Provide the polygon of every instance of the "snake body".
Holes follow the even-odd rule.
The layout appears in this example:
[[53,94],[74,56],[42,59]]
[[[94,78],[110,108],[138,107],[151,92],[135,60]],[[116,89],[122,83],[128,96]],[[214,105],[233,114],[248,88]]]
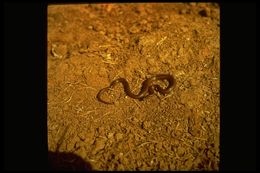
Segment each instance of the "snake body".
[[[175,80],[173,76],[168,74],[161,74],[154,76],[143,81],[142,86],[140,91],[137,95],[132,93],[130,89],[129,84],[125,78],[119,78],[113,81],[112,82],[108,87],[101,89],[97,95],[97,99],[102,102],[106,104],[113,104],[113,103],[102,100],[101,95],[106,91],[113,87],[114,85],[118,83],[122,83],[125,91],[126,95],[132,98],[141,100],[149,95],[153,94],[155,90],[156,91],[165,95],[171,92],[175,84]],[[165,89],[158,85],[152,83],[159,80],[166,80],[168,81],[168,85]]]

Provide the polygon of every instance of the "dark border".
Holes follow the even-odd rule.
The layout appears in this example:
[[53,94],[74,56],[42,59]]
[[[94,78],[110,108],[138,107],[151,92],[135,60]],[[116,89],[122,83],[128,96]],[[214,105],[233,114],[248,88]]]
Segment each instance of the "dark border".
[[46,59],[47,55],[47,37],[46,33],[47,29],[47,13],[46,4],[42,3],[29,3],[23,2],[9,3],[5,2],[4,7],[4,91],[4,162],[6,170],[47,170],[48,167],[47,162],[48,153],[47,140],[47,89],[46,81],[47,77],[47,63]]
[[221,3],[221,151],[220,170],[256,170],[256,3]]
[[[46,62],[47,42],[46,34],[47,30],[47,3],[9,3],[5,2],[4,7],[4,116],[4,162],[6,170],[48,170],[47,123],[47,107],[46,103],[47,97],[47,66]],[[256,3],[221,3],[221,149],[220,170],[256,170],[256,63]]]

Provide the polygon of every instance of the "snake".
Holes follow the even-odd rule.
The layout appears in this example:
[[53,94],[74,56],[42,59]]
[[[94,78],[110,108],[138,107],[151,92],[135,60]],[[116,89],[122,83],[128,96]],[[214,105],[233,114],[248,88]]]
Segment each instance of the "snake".
[[[131,92],[129,84],[125,78],[119,78],[111,82],[111,84],[107,87],[102,89],[98,92],[97,97],[98,101],[99,101],[106,104],[114,104],[114,102],[108,102],[102,99],[102,97],[101,97],[103,93],[109,90],[115,85],[118,83],[120,83],[122,84],[124,88],[124,93],[125,91],[126,95],[134,99],[137,99],[142,100],[149,95],[153,94],[155,91],[160,93],[164,95],[169,94],[173,89],[176,83],[174,78],[172,75],[168,74],[160,74],[156,75],[143,81],[141,89],[139,93],[137,94],[135,94]],[[165,88],[163,88],[157,84],[154,84],[155,81],[159,81],[157,80],[162,80],[160,81],[167,80],[168,82],[168,86]]]

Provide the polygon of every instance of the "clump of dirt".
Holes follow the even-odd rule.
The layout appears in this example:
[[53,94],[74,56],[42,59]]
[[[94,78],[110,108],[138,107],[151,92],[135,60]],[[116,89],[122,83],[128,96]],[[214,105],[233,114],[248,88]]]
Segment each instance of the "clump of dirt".
[[[220,26],[219,5],[214,3],[127,3],[113,4],[106,4],[48,5],[48,143],[50,152],[70,153],[76,155],[86,162],[92,170],[219,170],[220,96]],[[158,74],[170,74],[174,76],[177,83],[171,94],[164,96],[157,93],[151,95],[140,101],[126,96],[121,85],[117,85],[103,97],[115,101],[115,105],[109,105],[99,102],[96,98],[97,93],[119,77],[126,78],[130,85],[131,91],[136,94],[140,91],[141,85],[144,80]],[[163,82],[159,85],[166,86]]]

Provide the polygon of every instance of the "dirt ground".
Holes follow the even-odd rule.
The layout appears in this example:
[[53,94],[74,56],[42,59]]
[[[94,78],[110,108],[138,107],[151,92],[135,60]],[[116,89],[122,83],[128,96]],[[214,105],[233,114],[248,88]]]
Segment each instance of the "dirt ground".
[[[48,146],[51,164],[53,169],[88,170],[219,170],[220,104],[220,15],[218,4],[210,3],[123,3],[119,4],[84,4],[48,5],[48,138]],[[133,93],[137,94],[140,90],[142,82],[146,79],[157,74],[170,74],[175,77],[176,85],[172,92],[164,96],[157,93],[149,96],[141,101],[126,96],[120,83],[104,95],[105,99],[116,101],[114,105],[107,105],[97,100],[96,95],[103,88],[107,87],[114,80],[120,77],[126,78]],[[161,81],[160,85],[164,86],[168,84]]]

